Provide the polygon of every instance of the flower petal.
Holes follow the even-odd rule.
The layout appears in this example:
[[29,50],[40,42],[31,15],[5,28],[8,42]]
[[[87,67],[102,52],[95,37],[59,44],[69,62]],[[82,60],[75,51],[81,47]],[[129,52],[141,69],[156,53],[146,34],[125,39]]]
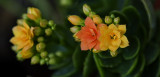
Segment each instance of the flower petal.
[[129,42],[126,36],[124,34],[121,38],[121,42],[120,46],[121,48],[125,48],[125,47],[129,46]]
[[81,50],[88,50],[89,48],[88,47],[88,43],[84,41],[82,41],[81,44]]
[[116,46],[110,45],[109,48],[111,51],[111,52],[115,52],[119,47],[120,46]]
[[118,30],[118,29],[114,24],[110,24],[108,28],[114,30]]
[[87,17],[85,20],[85,26],[93,29],[97,30],[96,26],[93,21],[90,17]]
[[126,25],[120,25],[119,24],[118,29],[121,33],[121,35],[125,34],[126,30]]

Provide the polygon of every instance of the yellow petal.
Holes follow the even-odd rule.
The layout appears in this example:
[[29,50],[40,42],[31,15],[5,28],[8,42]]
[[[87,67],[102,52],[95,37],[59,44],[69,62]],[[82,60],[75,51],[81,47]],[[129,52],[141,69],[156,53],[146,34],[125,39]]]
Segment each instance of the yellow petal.
[[30,49],[26,51],[23,51],[22,49],[21,54],[23,59],[27,59],[32,57],[33,53]]
[[125,48],[125,47],[129,46],[129,42],[126,36],[124,34],[121,38],[121,42],[120,46],[121,48]]
[[117,30],[118,29],[114,24],[110,24],[108,28],[111,29],[112,29],[115,30],[113,29]]
[[13,29],[13,34],[17,37],[22,37],[22,35],[25,35],[27,33],[25,29],[26,28],[24,28],[21,26],[17,26],[13,27],[12,31]]
[[30,28],[28,24],[24,21],[23,23],[23,27],[24,26],[26,30],[30,30]]
[[119,24],[118,29],[121,33],[122,35],[125,34],[126,30],[126,25],[120,25]]
[[111,42],[113,46],[118,46],[119,47],[121,43],[121,39],[116,39],[114,40],[113,38]]
[[116,46],[110,45],[109,48],[111,51],[111,52],[115,52],[119,47],[120,46]]

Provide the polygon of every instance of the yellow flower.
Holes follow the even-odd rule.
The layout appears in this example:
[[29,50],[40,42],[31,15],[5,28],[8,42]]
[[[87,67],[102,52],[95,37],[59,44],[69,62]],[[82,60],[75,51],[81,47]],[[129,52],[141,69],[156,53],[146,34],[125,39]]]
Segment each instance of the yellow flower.
[[27,9],[29,10],[27,11],[28,13],[27,14],[28,18],[29,18],[33,20],[35,20],[41,17],[41,13],[40,13],[39,9],[31,7]]
[[116,26],[113,24],[109,25],[108,27],[104,25],[100,27],[100,33],[101,35],[99,39],[100,41],[100,49],[103,51],[108,50],[108,49],[112,51],[110,52],[115,52],[119,47],[124,48],[130,45],[129,44],[127,37],[124,35],[126,31],[126,25],[118,25]]
[[[17,50],[21,50],[22,48],[22,53],[25,53],[21,55],[26,55],[26,53],[29,54],[31,53],[30,50],[33,45],[34,44],[32,39],[34,35],[33,32],[33,26],[31,29],[24,21],[23,23],[23,27],[22,25],[18,25],[13,28],[13,31],[14,37],[11,38],[10,42],[17,46]],[[24,58],[26,58],[25,56]]]
[[102,22],[102,20],[100,16],[98,15],[93,15],[93,20],[95,24],[101,24]]

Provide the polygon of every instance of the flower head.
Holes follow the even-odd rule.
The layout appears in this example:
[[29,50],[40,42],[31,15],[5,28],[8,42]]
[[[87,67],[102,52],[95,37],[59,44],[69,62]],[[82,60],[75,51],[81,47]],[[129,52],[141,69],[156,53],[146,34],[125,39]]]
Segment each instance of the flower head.
[[124,25],[117,25],[117,26],[113,24],[109,25],[108,27],[106,26],[102,26],[100,27],[100,31],[101,35],[99,39],[101,43],[100,45],[100,49],[104,51],[108,49],[109,49],[113,52],[115,52],[119,47],[124,48],[128,46],[129,46],[129,44],[128,40],[125,35],[123,35],[126,31],[126,26]]
[[24,53],[28,52],[33,45],[34,44],[32,39],[34,35],[33,32],[33,28],[31,28],[24,22],[23,21],[23,25],[18,25],[13,28],[13,31],[14,37],[11,38],[10,42],[17,46],[17,50],[23,49],[22,50],[22,52],[26,52]]
[[98,38],[100,35],[100,34],[96,26],[91,18],[87,17],[85,21],[85,26],[81,28],[81,29],[76,35],[81,41],[81,50],[86,50],[94,48],[94,49],[99,50],[99,44],[100,44],[98,40]]
[[33,7],[29,7],[31,8],[28,8],[28,13],[27,14],[28,18],[29,18],[33,20],[35,20],[41,17],[41,13],[40,13],[39,9]]

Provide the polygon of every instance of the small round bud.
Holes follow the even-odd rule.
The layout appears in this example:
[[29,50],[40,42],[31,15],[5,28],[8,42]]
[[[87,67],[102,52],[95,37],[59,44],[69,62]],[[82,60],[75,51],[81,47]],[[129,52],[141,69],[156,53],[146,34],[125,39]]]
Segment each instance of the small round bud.
[[52,34],[52,29],[48,28],[46,30],[45,28],[45,33],[48,37],[49,36]]
[[41,20],[40,21],[40,26],[44,28],[47,26],[48,22],[47,20],[43,19]]
[[52,57],[49,61],[49,64],[56,64],[56,60],[53,58]]
[[60,57],[64,56],[63,55],[62,51],[58,51],[54,54],[57,56]]
[[39,36],[41,33],[41,28],[39,27],[35,27],[33,31],[34,35]]
[[38,37],[37,40],[39,42],[43,42],[44,41],[44,37]]
[[115,17],[117,18],[114,18],[114,23],[117,24],[120,22],[120,18],[119,17]]
[[50,53],[48,54],[49,58],[54,58],[55,56],[55,54],[54,53]]
[[48,62],[49,60],[49,58],[45,58],[45,61]]
[[18,25],[23,25],[23,19],[18,19],[17,22]]
[[60,4],[63,6],[70,6],[72,4],[72,0],[60,0]]
[[45,63],[45,59],[41,59],[40,61],[40,65],[44,65]]
[[34,64],[38,64],[40,60],[39,56],[33,56],[31,59],[31,64],[34,65]]
[[47,57],[48,53],[47,51],[44,51],[40,53],[40,56],[43,58]]
[[91,8],[86,4],[84,4],[83,7],[83,11],[85,15],[89,16],[90,11],[91,13]]
[[80,25],[82,23],[82,19],[78,16],[76,15],[72,15],[68,17],[68,20],[74,25]]
[[110,16],[106,16],[105,19],[105,23],[107,24],[111,24],[112,22],[112,18]]
[[74,26],[70,28],[70,31],[73,33],[75,33],[79,31],[79,27],[78,26]]
[[93,20],[95,24],[98,24],[102,23],[102,20],[100,16],[98,15],[93,15]]
[[112,57],[116,57],[118,53],[116,52],[118,51],[112,52],[114,51],[110,51],[110,53]]
[[111,17],[113,20],[115,18],[114,14],[111,14],[110,18]]
[[43,51],[44,50],[46,46],[45,43],[40,42],[40,44],[39,42],[36,46],[36,50],[39,52]]
[[49,20],[48,25],[50,26],[54,26],[54,21],[53,20]]
[[23,14],[22,17],[24,19],[28,19],[27,14]]
[[22,51],[18,52],[18,54],[16,56],[19,61],[25,60],[22,58],[22,54],[20,52]]
[[13,51],[18,52],[17,46],[15,45],[14,44],[11,48]]

